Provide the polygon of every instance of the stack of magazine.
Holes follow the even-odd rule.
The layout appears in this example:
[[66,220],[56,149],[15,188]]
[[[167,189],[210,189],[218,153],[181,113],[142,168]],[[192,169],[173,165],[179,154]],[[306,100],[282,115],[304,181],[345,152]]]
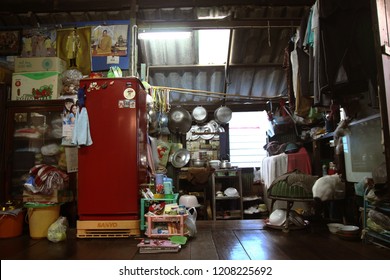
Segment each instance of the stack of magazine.
[[181,245],[180,244],[176,244],[170,241],[171,240],[161,239],[144,239],[136,246],[139,248],[139,252],[142,253],[162,253],[173,252],[177,252],[181,249]]

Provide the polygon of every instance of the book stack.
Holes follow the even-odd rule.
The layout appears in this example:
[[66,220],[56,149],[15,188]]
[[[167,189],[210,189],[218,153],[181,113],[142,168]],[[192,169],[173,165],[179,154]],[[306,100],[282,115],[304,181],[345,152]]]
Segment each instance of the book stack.
[[181,249],[181,245],[180,244],[176,244],[170,241],[171,240],[161,239],[144,239],[136,246],[139,248],[139,252],[142,253],[162,253],[173,252],[177,252]]

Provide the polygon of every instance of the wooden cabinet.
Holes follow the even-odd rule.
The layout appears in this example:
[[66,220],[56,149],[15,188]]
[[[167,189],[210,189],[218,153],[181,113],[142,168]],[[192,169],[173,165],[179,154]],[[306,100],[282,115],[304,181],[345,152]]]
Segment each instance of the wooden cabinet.
[[[243,205],[242,190],[241,169],[219,169],[212,173],[212,205],[213,209],[212,213],[213,217],[213,220],[220,219],[243,219]],[[237,192],[233,195],[225,195],[227,189],[232,189],[234,188]],[[224,195],[218,195],[217,192],[220,192]]]
[[36,102],[22,101],[8,101],[6,107],[5,151],[2,161],[5,167],[5,178],[3,179],[5,200],[22,200],[23,185],[30,169],[35,165],[41,163],[56,165],[58,164],[58,158],[52,155],[57,148],[61,149],[62,129],[62,121],[61,114],[63,110],[64,100],[58,100],[54,101],[40,101]]

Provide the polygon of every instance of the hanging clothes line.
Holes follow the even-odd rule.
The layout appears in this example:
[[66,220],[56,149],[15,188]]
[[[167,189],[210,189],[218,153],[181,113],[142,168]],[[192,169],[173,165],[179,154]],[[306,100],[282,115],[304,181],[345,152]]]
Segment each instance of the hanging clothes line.
[[184,93],[188,94],[188,93],[199,96],[214,97],[222,99],[231,99],[252,100],[265,101],[274,100],[279,100],[287,97],[282,96],[268,97],[244,97],[238,94],[228,94],[219,92],[215,92],[200,90],[187,89],[179,88],[166,87],[156,86],[151,86],[154,88],[159,89],[163,89],[167,90],[171,92]]

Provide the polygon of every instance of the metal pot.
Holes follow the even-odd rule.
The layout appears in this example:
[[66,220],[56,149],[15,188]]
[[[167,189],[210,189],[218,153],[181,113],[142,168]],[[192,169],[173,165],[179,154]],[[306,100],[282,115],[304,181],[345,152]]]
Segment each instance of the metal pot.
[[195,122],[197,122],[199,124],[204,123],[207,119],[207,111],[204,107],[200,106],[198,106],[194,108],[192,112],[192,116]]
[[232,117],[232,113],[231,109],[225,106],[222,106],[218,108],[214,111],[214,117],[216,121],[220,124],[224,124],[228,123],[231,119]]
[[225,169],[231,168],[231,163],[227,160],[222,160],[220,166],[220,168]]
[[207,162],[206,160],[198,159],[192,159],[191,162],[193,167],[203,167],[205,166]]
[[170,110],[168,117],[168,127],[171,132],[174,133],[186,134],[190,129],[192,125],[192,117],[190,113],[185,109],[180,106],[178,106]]

